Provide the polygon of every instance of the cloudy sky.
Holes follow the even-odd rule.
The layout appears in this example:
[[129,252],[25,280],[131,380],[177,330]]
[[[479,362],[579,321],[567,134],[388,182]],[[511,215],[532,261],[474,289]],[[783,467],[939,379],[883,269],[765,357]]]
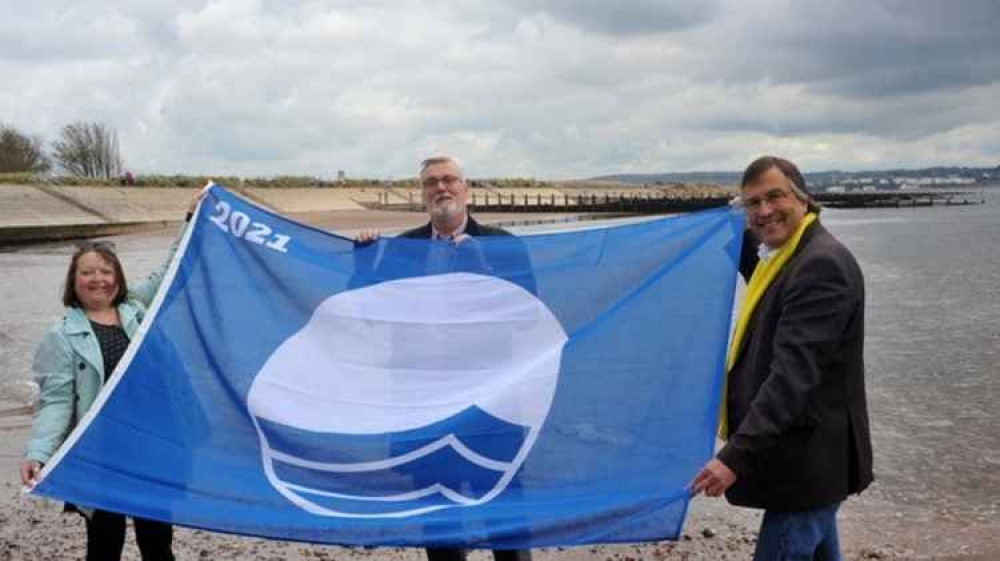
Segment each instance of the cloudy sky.
[[1000,3],[996,0],[503,0],[380,1],[142,0],[115,2],[88,0],[0,0],[0,120],[51,141],[63,125],[77,120],[102,121],[118,130],[128,167],[139,172],[259,175],[296,174],[330,177],[340,169],[355,177],[399,178],[414,175],[417,162],[427,155],[446,152],[460,156],[472,176],[582,177],[615,172],[738,170],[762,152],[789,156],[808,170],[1000,164]]

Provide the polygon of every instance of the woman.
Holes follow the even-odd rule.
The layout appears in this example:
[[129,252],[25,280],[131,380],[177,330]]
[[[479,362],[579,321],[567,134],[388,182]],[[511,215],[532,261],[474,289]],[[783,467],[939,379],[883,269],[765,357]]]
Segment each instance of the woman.
[[[22,484],[33,486],[42,468],[86,412],[124,354],[158,288],[178,244],[175,242],[165,263],[143,283],[129,289],[119,260],[109,243],[88,243],[80,246],[71,258],[63,291],[64,317],[51,328],[38,347],[33,368],[40,387],[40,401],[21,471]],[[77,510],[87,519],[87,561],[119,559],[124,545],[126,522],[125,515],[98,510],[79,508],[67,504],[67,510]],[[134,518],[136,539],[143,561],[172,560],[172,525],[156,521]],[[196,196],[189,207],[188,220],[197,202]]]

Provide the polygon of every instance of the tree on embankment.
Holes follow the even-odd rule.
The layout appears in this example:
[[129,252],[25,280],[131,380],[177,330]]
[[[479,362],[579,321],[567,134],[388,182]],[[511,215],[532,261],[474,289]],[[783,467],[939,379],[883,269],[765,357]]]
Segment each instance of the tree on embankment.
[[110,179],[120,176],[124,167],[116,131],[99,122],[77,122],[63,127],[58,140],[52,142],[53,159],[65,171],[73,176],[101,179]]
[[0,122],[0,173],[6,173],[27,172],[31,173],[48,171],[51,167],[48,159],[44,152],[41,140],[31,137],[8,124]]

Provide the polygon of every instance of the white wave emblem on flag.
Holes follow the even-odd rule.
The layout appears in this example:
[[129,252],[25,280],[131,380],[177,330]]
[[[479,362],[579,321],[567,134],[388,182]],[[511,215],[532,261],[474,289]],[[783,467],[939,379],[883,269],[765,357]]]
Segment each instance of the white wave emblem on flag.
[[566,335],[560,323],[540,300],[519,286],[499,278],[465,272],[390,281],[333,295],[317,308],[308,323],[274,352],[255,378],[248,396],[248,407],[258,431],[265,474],[273,487],[295,505],[317,515],[349,517],[407,517],[445,508],[483,504],[504,491],[530,452],[552,404]]

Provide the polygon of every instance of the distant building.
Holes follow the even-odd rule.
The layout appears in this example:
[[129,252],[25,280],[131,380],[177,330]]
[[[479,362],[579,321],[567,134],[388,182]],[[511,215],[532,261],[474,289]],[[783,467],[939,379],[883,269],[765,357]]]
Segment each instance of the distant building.
[[933,178],[933,183],[940,185],[966,185],[974,183],[975,179],[954,175],[940,178]]

